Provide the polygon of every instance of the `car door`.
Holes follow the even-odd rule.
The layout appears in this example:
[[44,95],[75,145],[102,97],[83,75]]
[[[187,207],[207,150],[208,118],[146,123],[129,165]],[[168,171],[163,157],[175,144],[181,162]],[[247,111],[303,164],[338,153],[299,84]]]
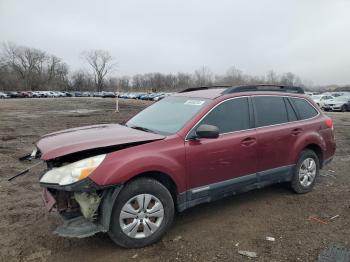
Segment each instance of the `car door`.
[[263,182],[282,179],[288,175],[291,169],[291,166],[289,154],[290,148],[301,134],[302,134],[303,130],[302,126],[296,126],[289,123],[289,121],[293,122],[297,120],[296,113],[292,107],[289,99],[279,96],[273,96],[264,95],[260,96],[254,96],[252,100],[253,100],[255,115],[255,123],[257,128],[258,154],[258,164],[257,173],[259,182]]
[[216,125],[219,129],[220,134],[218,138],[212,139],[187,139],[185,143],[187,167],[189,178],[190,195],[188,200],[192,200],[200,198],[205,199],[210,196],[211,198],[220,197],[232,192],[235,188],[247,185],[255,182],[255,174],[257,166],[257,152],[256,131],[252,126],[249,102],[249,97],[241,97],[227,100],[215,107],[193,128],[188,137],[192,137],[195,133],[195,129],[203,124]]

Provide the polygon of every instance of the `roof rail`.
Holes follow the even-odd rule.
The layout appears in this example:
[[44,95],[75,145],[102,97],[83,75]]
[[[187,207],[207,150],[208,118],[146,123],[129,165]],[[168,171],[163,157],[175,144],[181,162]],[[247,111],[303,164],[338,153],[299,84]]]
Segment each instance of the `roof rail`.
[[183,93],[195,91],[204,90],[219,88],[228,88],[233,86],[231,85],[213,85],[215,86],[210,86],[194,87],[188,88],[181,91],[179,91],[179,93]]
[[230,87],[223,91],[221,94],[229,94],[238,92],[255,91],[273,91],[282,92],[297,93],[304,94],[304,90],[300,87],[283,85],[265,84],[257,84],[259,85],[254,85],[236,86]]

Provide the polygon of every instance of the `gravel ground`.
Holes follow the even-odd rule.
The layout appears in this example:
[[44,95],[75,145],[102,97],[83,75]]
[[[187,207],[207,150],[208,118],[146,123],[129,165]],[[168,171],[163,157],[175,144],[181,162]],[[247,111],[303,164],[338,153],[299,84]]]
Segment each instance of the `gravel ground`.
[[[90,238],[82,239],[65,239],[52,234],[55,227],[61,223],[61,219],[54,213],[49,213],[43,208],[37,174],[33,172],[12,182],[7,182],[8,178],[30,165],[18,162],[17,158],[32,150],[33,144],[40,136],[50,132],[73,127],[96,124],[122,122],[151,103],[147,102],[130,100],[120,100],[120,113],[114,112],[114,99],[88,98],[66,98],[62,99],[13,99],[0,101],[0,261],[77,261],[246,261],[248,258],[238,253],[239,250],[256,252],[257,258],[251,259],[257,261],[315,261],[321,250],[335,244],[350,248],[350,113],[328,113],[334,119],[338,149],[334,161],[322,171],[314,191],[304,195],[295,195],[286,184],[277,185],[228,198],[215,202],[198,206],[177,215],[172,229],[160,242],[152,246],[136,250],[119,249],[105,234],[98,234]],[[326,223],[324,224],[308,218],[317,217]],[[265,237],[273,237],[276,241],[267,241]]]

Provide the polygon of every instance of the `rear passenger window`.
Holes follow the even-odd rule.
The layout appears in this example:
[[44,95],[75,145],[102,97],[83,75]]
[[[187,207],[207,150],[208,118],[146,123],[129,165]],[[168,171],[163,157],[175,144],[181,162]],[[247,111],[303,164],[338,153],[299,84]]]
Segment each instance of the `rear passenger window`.
[[273,96],[258,96],[254,98],[254,102],[256,111],[256,115],[257,119],[256,118],[257,127],[267,126],[271,125],[284,123],[288,122],[286,107],[284,102],[283,97]]
[[318,111],[308,102],[305,99],[293,98],[293,100],[299,113],[301,119],[306,119],[311,118],[317,115],[318,113]]
[[224,102],[213,109],[198,125],[205,124],[213,125],[218,127],[220,134],[225,133],[247,129],[249,128],[249,115],[248,98],[235,98],[237,99],[232,99]]

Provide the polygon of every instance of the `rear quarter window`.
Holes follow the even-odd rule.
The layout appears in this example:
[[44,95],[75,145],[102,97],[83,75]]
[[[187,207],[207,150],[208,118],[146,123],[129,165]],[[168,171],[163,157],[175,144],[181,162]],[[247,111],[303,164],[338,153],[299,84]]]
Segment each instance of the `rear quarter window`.
[[308,119],[314,117],[318,114],[318,112],[307,100],[300,98],[292,98],[293,101],[299,114],[301,120]]

